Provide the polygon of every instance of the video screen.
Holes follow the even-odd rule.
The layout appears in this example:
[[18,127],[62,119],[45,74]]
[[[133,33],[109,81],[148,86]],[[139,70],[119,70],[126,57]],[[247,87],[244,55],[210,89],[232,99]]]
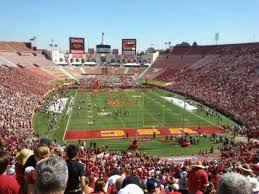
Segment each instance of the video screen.
[[136,39],[122,39],[122,54],[125,55],[135,55],[136,53]]
[[80,38],[70,37],[70,53],[73,54],[84,54],[85,52],[85,47],[84,38]]
[[96,52],[99,53],[110,53],[111,51],[111,46],[109,45],[97,45],[96,48]]

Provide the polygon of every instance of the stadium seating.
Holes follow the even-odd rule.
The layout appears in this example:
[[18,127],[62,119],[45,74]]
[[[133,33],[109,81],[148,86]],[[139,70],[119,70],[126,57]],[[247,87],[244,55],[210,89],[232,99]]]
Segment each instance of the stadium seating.
[[10,67],[8,68],[4,67],[0,67],[0,83],[1,81],[0,89],[0,115],[1,119],[0,124],[0,129],[31,128],[31,119],[33,111],[38,106],[42,99],[42,95],[48,90],[48,86],[47,82],[50,78],[48,74],[47,76],[44,74],[38,72],[40,71],[34,69],[29,71],[27,69],[19,68],[14,68]]
[[[254,129],[258,128],[258,125],[256,116],[256,112],[258,112],[258,107],[256,107],[256,88],[258,76],[258,72],[259,52],[258,53],[259,44],[241,44],[237,45],[227,45],[220,47],[218,46],[207,50],[206,52],[210,53],[213,51],[225,54],[207,55],[201,59],[194,62],[190,61],[185,63],[186,65],[179,71],[175,68],[171,68],[158,76],[157,79],[169,82],[173,81],[175,85],[168,87],[170,88],[185,92],[206,102],[218,108],[234,115],[237,120],[240,120],[247,124],[250,128]],[[167,65],[170,66],[175,67],[175,63],[172,61]],[[178,53],[183,52],[179,50]],[[188,53],[192,52],[190,49]],[[185,54],[187,53],[184,49]]]
[[54,63],[46,58],[42,53],[42,51],[36,50],[34,50],[28,47],[29,45],[30,47],[30,43],[20,42],[0,42],[0,64],[8,65],[12,66],[17,65],[24,66],[24,67],[37,65],[40,66],[45,66],[54,65]]
[[[178,48],[168,55],[161,55],[157,62],[151,68],[151,72],[156,69],[161,69],[158,79],[166,81],[173,81],[174,85],[167,87],[170,89],[185,92],[206,102],[216,107],[231,113],[246,124],[246,130],[258,130],[258,108],[257,104],[259,61],[259,44],[232,45],[212,47]],[[47,82],[52,79],[58,79],[67,77],[62,69],[79,79],[84,72],[95,74],[101,74],[101,68],[91,67],[82,67],[82,69],[75,67],[59,67],[53,66],[41,67],[41,61],[38,66],[31,67],[24,61],[25,68],[12,67],[12,63],[0,66],[0,150],[4,149],[12,158],[7,173],[15,175],[22,187],[31,183],[27,176],[24,176],[24,166],[13,160],[23,148],[34,149],[39,143],[39,137],[31,127],[31,122],[33,110],[40,107],[44,94],[51,88]],[[115,194],[120,188],[115,191],[109,180],[116,170],[120,179],[123,172],[125,176],[136,175],[144,189],[148,178],[153,177],[158,178],[158,183],[163,185],[162,191],[169,193],[170,186],[180,187],[183,175],[188,175],[195,166],[189,159],[181,163],[173,162],[137,152],[106,152],[104,147],[94,146],[86,147],[80,142],[77,158],[82,162],[90,180],[89,187],[93,187],[94,181],[102,176],[105,182],[109,182],[108,189]],[[258,151],[259,142],[253,139],[247,143],[231,142],[226,138],[214,136],[212,141],[220,141],[222,145],[217,153],[209,155],[210,161],[205,160],[198,165],[204,169],[211,185],[217,186],[220,178],[224,173],[231,171],[237,172],[251,178],[258,177],[259,166]],[[127,73],[139,74],[143,70],[136,68],[130,69],[117,67],[113,69],[115,73],[110,78],[115,87],[136,86],[135,76]],[[105,84],[107,80],[107,75],[88,75],[88,79],[82,79],[82,84],[88,85],[100,80],[101,84]],[[0,49],[7,51],[8,55],[16,54],[13,50],[26,51],[23,45],[0,44]],[[52,155],[65,156],[65,147],[52,142],[50,147]],[[202,156],[207,155],[207,151],[201,151]],[[28,58],[33,58],[29,52]],[[199,138],[209,138],[205,136]]]

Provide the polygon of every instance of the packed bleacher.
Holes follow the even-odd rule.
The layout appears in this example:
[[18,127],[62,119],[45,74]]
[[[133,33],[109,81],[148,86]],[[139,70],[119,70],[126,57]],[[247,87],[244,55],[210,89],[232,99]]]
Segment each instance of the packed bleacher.
[[14,68],[10,67],[8,68],[4,67],[0,67],[0,83],[1,81],[0,90],[0,119],[0,129],[5,128],[5,129],[26,128],[31,128],[31,122],[33,110],[37,108],[42,99],[43,94],[49,89],[47,82],[50,78],[46,75],[42,74],[36,74],[35,72],[27,71],[27,69],[19,68]]
[[89,75],[91,74],[87,75],[83,75],[81,79],[80,80],[80,87],[86,89],[91,89],[110,88],[122,88],[137,87],[138,85],[138,83],[134,75],[128,74],[113,75],[95,74]]
[[[217,108],[233,115],[235,119],[241,121],[246,124],[249,129],[253,130],[258,129],[258,112],[257,97],[258,86],[259,44],[254,43],[252,44],[245,44],[208,47],[204,47],[207,49],[197,49],[200,47],[191,47],[179,49],[173,50],[168,56],[168,58],[178,57],[183,59],[181,62],[165,61],[158,64],[154,64],[155,67],[161,65],[161,67],[166,65],[167,70],[159,75],[157,79],[173,83],[173,85],[167,88],[177,90],[202,100],[211,105]],[[195,51],[198,57],[202,54],[209,54],[203,56],[200,60],[189,63],[184,60],[193,55]]]
[[[5,164],[4,174],[0,174],[0,180],[11,180],[14,182],[11,188],[7,185],[5,188],[2,183],[0,187],[0,192],[14,190],[12,193],[47,193],[46,190],[50,193],[48,189],[58,189],[55,181],[59,180],[55,174],[58,167],[67,166],[68,172],[63,180],[64,185],[59,193],[87,193],[108,193],[112,194],[121,193],[137,194],[146,193],[163,193],[170,194],[174,192],[179,192],[173,194],[198,193],[213,193],[217,192],[223,194],[233,194],[238,192],[248,194],[259,193],[259,184],[258,180],[259,172],[258,141],[251,141],[248,143],[242,143],[224,142],[221,147],[219,157],[193,163],[189,160],[174,163],[152,156],[137,152],[108,152],[104,146],[99,147],[94,142],[87,145],[81,141],[76,145],[61,146],[47,139],[40,139],[31,129],[23,130],[1,130],[0,163],[9,155],[7,164]],[[46,165],[44,170],[39,170],[42,162],[50,161]],[[59,160],[63,165],[57,165],[54,169],[55,162],[51,160]],[[231,181],[224,180],[226,176],[231,176]],[[38,185],[38,181],[40,181],[45,186]],[[242,187],[236,188],[241,182],[242,181]],[[227,191],[223,191],[225,187],[229,187]],[[57,176],[63,177],[64,173]],[[103,185],[97,185],[101,181]],[[231,184],[236,184],[233,188]],[[38,188],[41,192],[37,191]],[[203,138],[209,138],[205,136]]]

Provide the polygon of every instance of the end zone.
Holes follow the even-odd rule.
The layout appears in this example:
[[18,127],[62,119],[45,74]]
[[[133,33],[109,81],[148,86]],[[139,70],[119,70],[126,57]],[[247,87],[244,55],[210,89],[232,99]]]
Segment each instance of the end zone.
[[108,139],[117,138],[134,137],[138,136],[139,137],[144,137],[153,136],[154,133],[158,136],[172,135],[175,136],[180,135],[184,133],[193,134],[191,135],[208,134],[213,134],[211,133],[219,134],[223,134],[224,130],[218,127],[214,126],[206,126],[204,127],[193,127],[179,128],[175,127],[171,128],[138,128],[140,129],[135,128],[113,129],[102,129],[90,130],[86,129],[78,130],[66,130],[64,136],[64,140],[75,140],[82,139],[80,140],[95,139]]

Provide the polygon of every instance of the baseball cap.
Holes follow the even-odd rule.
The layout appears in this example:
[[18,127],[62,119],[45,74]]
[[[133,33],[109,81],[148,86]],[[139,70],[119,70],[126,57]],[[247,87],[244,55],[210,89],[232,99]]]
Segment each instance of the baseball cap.
[[149,178],[151,179],[148,179],[146,183],[147,189],[149,191],[156,190],[154,189],[161,186],[161,185],[160,181],[158,179],[154,178]]

